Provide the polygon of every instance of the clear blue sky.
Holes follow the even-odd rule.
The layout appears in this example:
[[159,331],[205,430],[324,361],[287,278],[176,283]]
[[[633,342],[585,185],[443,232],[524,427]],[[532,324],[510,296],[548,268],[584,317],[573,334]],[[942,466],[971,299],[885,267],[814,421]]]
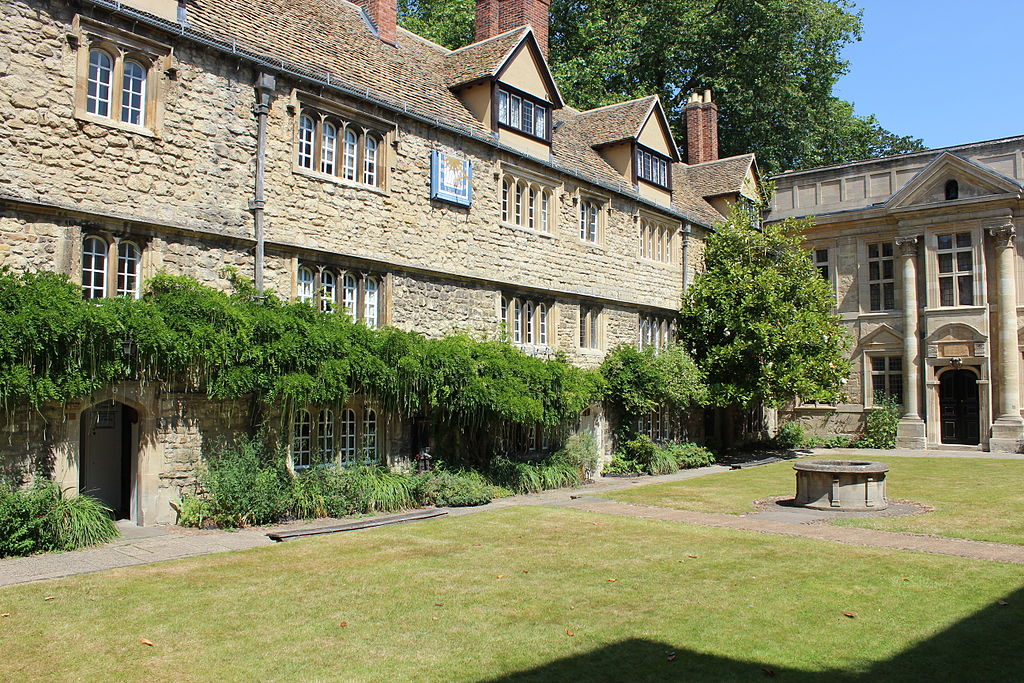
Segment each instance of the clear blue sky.
[[1024,62],[1024,0],[853,0],[863,12],[863,40],[847,47],[843,56],[850,62],[849,73],[841,78],[835,89],[837,96],[854,103],[858,115],[875,114],[882,126],[896,133],[923,138],[926,145],[933,148],[1024,134],[1024,86],[1021,82],[1021,68]]

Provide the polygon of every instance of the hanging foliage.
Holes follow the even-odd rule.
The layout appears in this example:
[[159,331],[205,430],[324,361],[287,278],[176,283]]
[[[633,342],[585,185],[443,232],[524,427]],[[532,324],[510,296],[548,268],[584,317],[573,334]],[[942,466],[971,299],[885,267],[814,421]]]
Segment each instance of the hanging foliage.
[[286,302],[274,296],[259,297],[243,282],[232,295],[185,277],[159,275],[151,280],[142,299],[115,298],[86,301],[66,276],[42,272],[17,275],[0,269],[0,401],[9,406],[16,402],[42,403],[71,401],[92,394],[114,382],[130,380],[173,383],[220,400],[252,396],[269,405],[342,404],[351,394],[371,394],[384,409],[406,414],[428,410],[445,422],[464,427],[497,423],[555,427],[575,417],[601,393],[600,374],[573,367],[562,356],[553,360],[534,359],[506,342],[476,340],[464,334],[435,339],[391,328],[375,330],[354,322],[342,312],[321,313],[309,304]]

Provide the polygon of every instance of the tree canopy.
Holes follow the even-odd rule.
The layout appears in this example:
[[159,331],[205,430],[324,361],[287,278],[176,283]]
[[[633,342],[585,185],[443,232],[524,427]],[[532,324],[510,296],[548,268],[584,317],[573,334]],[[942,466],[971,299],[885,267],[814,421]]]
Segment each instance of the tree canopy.
[[836,400],[851,368],[845,354],[849,341],[834,312],[835,298],[830,284],[821,278],[801,242],[805,221],[792,220],[764,226],[762,230],[751,229],[748,215],[737,205],[730,216],[729,223],[710,235],[705,250],[705,269],[686,292],[680,332],[698,366],[706,373],[711,403],[722,406],[763,404],[777,407],[795,398],[830,402]]
[[[923,149],[922,140],[894,134],[882,127],[874,116],[856,116],[853,105],[834,96],[833,87],[850,66],[841,56],[842,47],[860,38],[862,16],[845,0],[552,0],[549,62],[570,105],[585,109],[652,94],[660,95],[679,139],[683,133],[682,109],[690,92],[712,89],[720,110],[720,147],[722,157],[755,151],[763,170],[772,173]],[[404,27],[454,49],[473,41],[474,0],[400,0],[400,19]]]

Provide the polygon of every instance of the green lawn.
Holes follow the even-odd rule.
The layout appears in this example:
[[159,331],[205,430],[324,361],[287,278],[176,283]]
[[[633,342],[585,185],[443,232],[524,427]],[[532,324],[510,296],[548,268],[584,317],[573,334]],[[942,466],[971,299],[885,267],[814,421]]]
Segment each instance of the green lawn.
[[[1024,544],[1024,460],[874,457],[869,452],[863,452],[861,458],[886,462],[891,467],[887,477],[887,496],[891,499],[913,500],[934,507],[934,512],[919,516],[872,519],[840,519],[837,524],[897,531],[924,533],[977,540]],[[791,461],[742,470],[729,471],[679,482],[639,487],[608,496],[622,501],[697,511],[740,514],[754,510],[752,501],[773,496],[794,495],[795,480]]]
[[782,680],[816,681],[1023,680],[1024,577],[1019,566],[591,514],[570,510],[526,507],[304,540],[264,548],[0,589],[0,636],[0,680],[63,680],[228,681],[241,680],[440,681],[763,680],[767,668]]

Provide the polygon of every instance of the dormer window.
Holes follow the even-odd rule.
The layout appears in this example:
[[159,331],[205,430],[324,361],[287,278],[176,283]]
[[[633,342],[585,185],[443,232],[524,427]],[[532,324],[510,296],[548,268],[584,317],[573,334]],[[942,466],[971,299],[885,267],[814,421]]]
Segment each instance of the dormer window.
[[508,128],[520,133],[537,138],[546,142],[550,140],[550,105],[521,91],[513,91],[505,87],[499,87],[497,91],[498,107],[498,114],[497,118],[499,126]]
[[636,175],[637,179],[646,181],[664,188],[668,189],[670,185],[669,165],[671,161],[665,156],[638,145],[636,149]]

